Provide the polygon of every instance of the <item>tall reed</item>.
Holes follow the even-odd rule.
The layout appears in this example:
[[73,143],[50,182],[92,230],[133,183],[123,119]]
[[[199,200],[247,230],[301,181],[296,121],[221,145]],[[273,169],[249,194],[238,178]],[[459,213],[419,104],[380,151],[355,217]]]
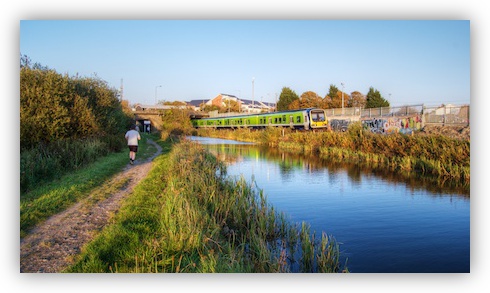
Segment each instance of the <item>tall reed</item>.
[[[296,256],[303,250],[313,251],[318,244],[306,234],[299,238],[300,231],[295,223],[290,223],[287,216],[274,210],[267,202],[266,196],[262,191],[255,189],[253,183],[247,182],[242,178],[229,177],[226,173],[226,166],[200,146],[192,142],[184,141],[174,146],[170,154],[155,159],[155,166],[146,179],[136,187],[134,193],[126,202],[114,219],[114,224],[108,227],[91,243],[86,247],[75,263],[67,272],[267,272],[297,272],[299,258],[292,257],[291,252]],[[316,254],[317,263],[325,264],[330,272],[339,272],[344,270],[340,264],[335,262],[340,253],[333,240],[330,245],[332,250],[330,255],[320,253]],[[313,265],[308,271],[318,271],[320,267]],[[306,244],[297,249],[297,244],[306,241]]]
[[243,130],[199,130],[196,134],[203,136],[217,137],[251,141],[290,152],[317,155],[331,161],[358,163],[376,168],[383,168],[401,173],[416,173],[437,178],[455,180],[468,183],[470,179],[470,141],[454,139],[440,135],[415,135],[393,134],[387,135],[375,134],[363,129],[361,123],[352,123],[349,127],[347,132],[339,132],[327,131],[323,132],[307,131],[293,131],[289,129],[275,128],[268,128],[264,130],[248,131],[245,139],[242,138]]
[[67,139],[55,141],[48,144],[38,144],[35,148],[21,151],[20,156],[20,188],[21,192],[25,192],[39,185],[53,180],[70,171],[77,170],[94,162],[101,157],[108,155],[109,153],[121,151],[124,144],[124,135],[119,137],[107,136],[106,137],[85,139]]

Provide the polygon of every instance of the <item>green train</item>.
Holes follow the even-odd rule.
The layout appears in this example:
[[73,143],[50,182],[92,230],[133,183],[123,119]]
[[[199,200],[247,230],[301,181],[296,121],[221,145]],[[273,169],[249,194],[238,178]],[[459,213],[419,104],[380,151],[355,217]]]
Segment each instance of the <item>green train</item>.
[[325,129],[328,127],[328,123],[325,110],[316,108],[310,108],[306,109],[302,109],[276,112],[253,114],[239,115],[224,117],[200,118],[202,119],[194,118],[190,120],[194,128],[213,128],[217,129],[230,128],[252,128],[254,129],[270,127],[289,127],[295,129],[313,130],[318,129]]

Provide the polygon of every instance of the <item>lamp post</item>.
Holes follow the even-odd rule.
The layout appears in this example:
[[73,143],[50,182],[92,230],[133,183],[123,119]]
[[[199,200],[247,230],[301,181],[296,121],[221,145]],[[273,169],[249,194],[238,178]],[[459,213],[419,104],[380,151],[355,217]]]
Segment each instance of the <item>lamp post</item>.
[[344,84],[345,83],[341,82],[342,88],[342,116],[344,113]]
[[252,113],[254,110],[254,76],[252,79]]
[[238,91],[237,104],[238,104],[239,112],[241,112],[241,105],[242,107],[240,98],[241,94],[241,90],[235,90]]
[[155,107],[157,104],[157,89],[158,87],[162,87],[162,85],[158,85],[160,86],[155,86]]

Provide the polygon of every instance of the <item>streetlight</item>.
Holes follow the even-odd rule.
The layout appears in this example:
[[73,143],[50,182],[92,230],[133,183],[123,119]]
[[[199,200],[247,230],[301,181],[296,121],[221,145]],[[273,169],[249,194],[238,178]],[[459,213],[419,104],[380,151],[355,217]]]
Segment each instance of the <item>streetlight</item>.
[[241,108],[242,104],[240,98],[241,94],[241,90],[235,90],[238,91],[237,104],[238,104],[239,112],[241,112]]
[[[254,76],[252,79],[252,108],[255,108],[254,107]],[[255,109],[253,109],[251,109],[253,110]]]
[[157,104],[157,89],[158,87],[162,87],[162,85],[158,85],[160,86],[155,86],[155,107]]
[[344,114],[344,84],[345,83],[341,82],[342,88],[342,114]]

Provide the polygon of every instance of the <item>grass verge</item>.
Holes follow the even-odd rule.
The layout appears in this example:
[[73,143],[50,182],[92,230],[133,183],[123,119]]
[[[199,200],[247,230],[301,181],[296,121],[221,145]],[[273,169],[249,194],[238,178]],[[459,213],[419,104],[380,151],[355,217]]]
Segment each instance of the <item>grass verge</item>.
[[[75,203],[89,195],[92,190],[104,183],[107,179],[121,171],[123,167],[127,165],[128,161],[128,152],[126,148],[122,152],[112,153],[107,156],[98,158],[95,162],[84,167],[76,171],[69,172],[59,178],[44,184],[40,184],[31,190],[20,194],[20,234],[21,238],[25,236],[31,228],[57,213],[64,210]],[[137,158],[142,159],[148,157],[155,152],[155,148],[147,143],[147,136],[143,134]]]
[[[317,272],[346,272],[347,268],[340,264],[339,248],[334,238],[324,234],[315,242],[315,235],[310,233],[308,224],[304,223],[300,226],[289,222],[285,214],[277,212],[269,205],[263,192],[254,188],[242,178],[231,178],[226,176],[226,166],[196,143],[184,141],[175,145],[170,152],[158,157],[150,173],[134,190],[133,194],[125,200],[120,210],[113,218],[113,223],[105,228],[94,240],[84,247],[81,254],[75,258],[75,263],[64,272],[76,273],[100,273],[104,272],[137,273],[162,272],[208,273]],[[168,149],[170,142],[161,144]]]

